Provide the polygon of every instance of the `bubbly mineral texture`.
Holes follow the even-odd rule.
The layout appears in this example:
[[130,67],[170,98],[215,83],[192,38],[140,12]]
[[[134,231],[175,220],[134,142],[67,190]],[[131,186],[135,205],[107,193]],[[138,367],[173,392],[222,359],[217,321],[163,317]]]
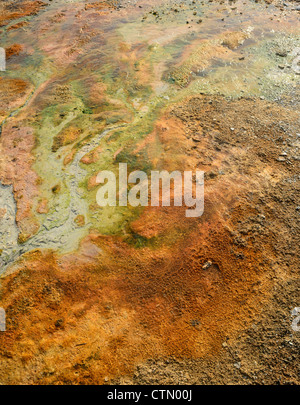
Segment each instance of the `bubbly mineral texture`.
[[[299,117],[299,70],[300,28],[296,3],[236,1],[106,1],[8,1],[0,2],[0,47],[5,50],[6,70],[0,72],[0,276],[0,384],[298,384],[299,331],[295,327],[295,308],[299,306]],[[204,213],[200,217],[186,218],[186,206],[98,206],[96,197],[99,187],[97,176],[100,171],[109,170],[118,176],[119,163],[127,163],[128,171],[203,171],[205,187]]]

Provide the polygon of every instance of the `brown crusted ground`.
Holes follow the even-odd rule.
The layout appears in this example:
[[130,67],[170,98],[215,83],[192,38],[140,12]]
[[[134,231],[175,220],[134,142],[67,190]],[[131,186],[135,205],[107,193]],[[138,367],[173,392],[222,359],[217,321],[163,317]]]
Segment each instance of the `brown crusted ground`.
[[21,107],[26,101],[32,91],[33,87],[31,83],[20,78],[16,78],[0,77],[0,122],[2,126],[3,120],[8,117],[11,113]]
[[24,99],[24,95],[28,95],[28,94],[31,89],[31,87],[29,83],[21,79],[8,78],[0,77],[0,88],[1,102],[0,106],[4,109],[7,105],[6,110],[14,108],[9,106],[15,103],[21,104]]
[[7,28],[8,32],[9,31],[21,28],[29,25],[30,24],[26,21],[23,21],[12,25]]
[[63,146],[74,143],[79,138],[82,131],[80,128],[77,128],[73,126],[69,126],[71,127],[66,128],[63,130],[54,138],[53,142],[52,151],[55,152]]
[[127,231],[144,240],[144,247],[138,249],[120,238],[100,236],[95,232],[83,241],[78,254],[58,257],[50,252],[28,254],[14,268],[15,272],[3,279],[1,304],[7,311],[8,331],[0,336],[0,382],[5,383],[78,383],[82,384],[115,382],[152,383],[297,383],[297,352],[300,338],[290,330],[290,310],[297,305],[297,286],[295,282],[297,267],[297,185],[294,180],[298,170],[296,157],[298,114],[291,109],[260,100],[243,99],[230,101],[222,97],[199,96],[192,98],[164,113],[154,130],[136,150],[138,156],[142,151],[152,162],[155,157],[154,149],[161,148],[160,158],[154,162],[158,168],[181,169],[196,167],[206,171],[205,214],[199,219],[186,219],[184,209],[172,208],[146,209],[140,219],[131,224]]
[[14,44],[7,48],[6,49],[6,58],[9,59],[13,56],[18,55],[19,55],[23,48],[22,45],[18,44]]
[[[38,0],[30,1],[32,0],[1,0],[0,9],[0,28],[8,25],[14,20],[29,16],[36,15],[43,7],[47,6],[47,2]],[[96,11],[99,15],[105,14],[105,10],[108,8],[115,8],[118,3],[118,0],[106,0],[92,3],[88,2],[84,5],[86,10],[92,9]],[[24,25],[28,25],[28,22],[21,22],[12,25],[7,29],[17,29],[23,27]]]
[[93,9],[99,11],[101,11],[107,9],[108,7],[115,8],[118,3],[118,1],[116,0],[103,0],[97,2],[87,3],[85,6],[85,10]]
[[42,1],[15,0],[7,0],[1,1],[0,10],[0,27],[7,25],[11,21],[20,18],[28,16],[37,14],[40,9],[46,5],[46,3]]
[[13,188],[17,206],[17,211],[16,220],[20,230],[19,238],[20,242],[24,241],[38,230],[38,225],[34,220],[31,213],[32,209],[32,201],[37,195],[38,175],[31,169],[34,159],[31,153],[35,145],[35,140],[32,128],[24,126],[19,122],[7,124],[2,130],[0,148],[0,161],[1,179],[2,183],[8,185],[13,184]]

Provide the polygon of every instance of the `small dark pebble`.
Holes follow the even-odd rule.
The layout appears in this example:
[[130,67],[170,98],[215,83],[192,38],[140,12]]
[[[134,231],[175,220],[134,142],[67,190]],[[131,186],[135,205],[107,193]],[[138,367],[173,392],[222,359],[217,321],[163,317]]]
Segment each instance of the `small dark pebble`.
[[63,323],[63,319],[58,319],[55,323],[55,327],[58,328],[62,327]]

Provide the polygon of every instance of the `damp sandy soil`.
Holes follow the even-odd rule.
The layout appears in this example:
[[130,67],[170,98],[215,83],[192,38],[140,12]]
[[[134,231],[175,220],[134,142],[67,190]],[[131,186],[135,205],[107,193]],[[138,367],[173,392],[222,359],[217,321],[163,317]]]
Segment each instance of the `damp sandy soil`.
[[[299,305],[299,88],[300,32],[298,2],[288,2],[124,1],[24,1],[2,1],[0,13],[1,46],[6,49],[7,70],[0,75],[0,270],[1,277],[0,304],[7,312],[7,332],[0,332],[0,383],[9,384],[299,384],[299,332],[292,329],[292,310]],[[205,209],[201,218],[185,218],[185,207],[99,207],[96,203],[96,174],[103,169],[118,173],[118,164],[125,161],[132,170],[203,170],[205,174]]]

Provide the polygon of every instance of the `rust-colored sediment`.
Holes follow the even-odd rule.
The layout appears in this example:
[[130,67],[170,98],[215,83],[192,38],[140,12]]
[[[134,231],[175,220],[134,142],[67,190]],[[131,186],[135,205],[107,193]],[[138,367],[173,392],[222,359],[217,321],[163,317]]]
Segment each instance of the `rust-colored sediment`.
[[6,58],[9,59],[13,56],[16,56],[20,54],[20,53],[23,49],[22,45],[18,44],[14,44],[6,48]]
[[26,127],[19,122],[6,125],[1,134],[0,155],[0,168],[2,175],[2,183],[8,185],[13,184],[14,196],[16,200],[17,210],[16,221],[20,230],[20,242],[24,241],[38,230],[39,227],[32,215],[32,202],[38,194],[37,188],[38,184],[38,175],[32,170],[32,166],[34,159],[31,153],[35,144],[34,134],[32,128]]
[[9,0],[2,3],[0,7],[0,27],[4,26],[12,20],[37,14],[40,9],[46,5],[46,3],[42,1],[31,1]]
[[[119,237],[109,237],[93,232],[82,241],[79,252],[73,255],[58,256],[49,252],[32,252],[24,256],[21,262],[13,266],[14,272],[2,279],[2,301],[7,311],[8,331],[0,336],[0,350],[3,366],[0,374],[2,382],[50,384],[75,383],[81,384],[102,383],[116,377],[132,373],[136,365],[150,358],[179,358],[207,359],[216,357],[227,337],[233,338],[241,329],[245,329],[269,298],[274,284],[273,276],[278,270],[276,262],[286,253],[290,238],[287,217],[292,214],[288,205],[282,204],[289,192],[283,181],[284,177],[293,175],[296,169],[294,163],[286,164],[277,160],[285,133],[282,127],[289,127],[290,134],[294,134],[298,115],[290,109],[260,100],[242,100],[229,101],[222,97],[199,96],[190,98],[165,112],[150,135],[136,147],[136,155],[142,152],[152,161],[156,158],[152,148],[160,147],[166,151],[154,162],[158,168],[167,165],[168,170],[198,168],[206,171],[205,213],[201,218],[191,219],[185,217],[185,209],[170,207],[145,209],[141,217],[131,224],[128,231],[144,239],[144,247],[137,248]],[[286,238],[285,253],[277,244],[277,238]],[[190,157],[184,160],[179,157],[183,154]]]

